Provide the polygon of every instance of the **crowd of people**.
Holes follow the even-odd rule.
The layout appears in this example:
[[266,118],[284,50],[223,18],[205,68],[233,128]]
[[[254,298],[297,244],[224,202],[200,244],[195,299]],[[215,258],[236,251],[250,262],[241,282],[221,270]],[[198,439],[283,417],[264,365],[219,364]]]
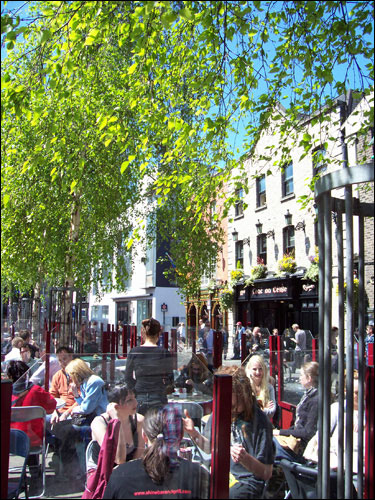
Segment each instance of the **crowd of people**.
[[[49,392],[40,386],[32,359],[39,353],[30,337],[23,332],[13,340],[4,361],[8,376],[13,383],[12,406],[42,406],[47,412],[47,435],[52,438],[54,453],[50,465],[63,473],[65,479],[80,477],[86,484],[84,498],[129,498],[136,495],[181,498],[209,498],[209,472],[203,465],[184,458],[179,452],[185,433],[199,449],[209,454],[211,449],[212,414],[208,416],[203,431],[199,430],[186,409],[183,415],[178,404],[168,403],[168,395],[176,388],[183,388],[187,394],[212,395],[214,374],[232,376],[231,429],[229,498],[261,498],[266,483],[272,477],[273,466],[283,459],[312,464],[317,456],[318,390],[319,363],[307,361],[303,356],[306,350],[306,334],[297,324],[293,325],[295,350],[301,353],[296,367],[300,369],[300,383],[304,392],[296,408],[293,424],[288,429],[279,429],[274,418],[277,407],[274,383],[262,354],[266,346],[260,327],[246,328],[237,322],[234,342],[245,333],[248,341],[248,356],[244,365],[228,364],[213,372],[211,355],[210,330],[203,321],[200,336],[204,349],[191,357],[188,363],[175,370],[171,353],[163,347],[158,346],[162,325],[152,318],[141,321],[143,344],[129,351],[123,383],[111,387],[66,345],[56,348],[57,367],[53,367]],[[24,430],[34,445],[43,436],[40,422],[32,423],[12,423],[12,427]],[[40,465],[34,455],[28,462],[30,474],[37,486],[40,477]],[[337,448],[337,419],[332,418],[332,449]],[[373,341],[373,327],[367,327],[366,346]],[[332,330],[332,356],[337,354],[335,348],[337,332]],[[180,328],[179,340],[185,343],[186,337]],[[56,409],[56,399],[62,399],[64,404]],[[90,442],[90,452],[87,459],[86,450]]]

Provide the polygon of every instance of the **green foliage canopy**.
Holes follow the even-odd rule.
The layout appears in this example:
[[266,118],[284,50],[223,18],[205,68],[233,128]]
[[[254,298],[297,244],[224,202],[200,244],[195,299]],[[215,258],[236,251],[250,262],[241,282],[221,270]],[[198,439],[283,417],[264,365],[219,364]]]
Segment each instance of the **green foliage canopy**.
[[[140,239],[146,219],[149,238],[153,238],[157,229],[163,237],[171,239],[171,254],[176,264],[176,280],[186,294],[197,292],[203,272],[212,267],[222,240],[218,214],[211,216],[210,207],[219,196],[225,197],[224,217],[235,200],[233,192],[225,193],[224,186],[231,180],[234,190],[240,186],[247,190],[249,181],[241,172],[233,178],[233,169],[239,165],[227,135],[236,130],[240,117],[247,116],[246,152],[251,151],[262,131],[269,125],[276,104],[287,94],[287,113],[283,128],[285,136],[295,131],[301,114],[318,110],[335,96],[347,90],[349,77],[353,78],[360,93],[370,93],[373,88],[372,2],[294,1],[290,2],[206,1],[115,1],[32,1],[30,17],[23,21],[16,15],[2,11],[2,43],[6,45],[8,54],[2,65],[2,279],[26,289],[44,277],[54,284],[68,282],[85,289],[90,285],[95,267],[100,282],[109,267],[115,266],[118,288],[123,287],[127,277],[126,252],[130,252],[134,241]],[[372,109],[362,130],[365,135],[373,122]],[[344,68],[337,78],[336,67]],[[312,147],[306,140],[306,152]]]

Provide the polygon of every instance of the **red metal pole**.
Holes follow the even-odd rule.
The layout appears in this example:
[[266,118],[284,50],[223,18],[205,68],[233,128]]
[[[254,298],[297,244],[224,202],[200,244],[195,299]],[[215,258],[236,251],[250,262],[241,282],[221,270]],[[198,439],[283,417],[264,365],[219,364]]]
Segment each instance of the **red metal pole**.
[[122,341],[123,357],[127,357],[127,347],[128,333],[128,329],[129,329],[128,325],[124,325],[123,327],[122,334]]
[[371,344],[367,344],[367,365],[370,366],[374,366],[374,345],[372,342]]
[[245,333],[242,333],[241,336],[241,364],[244,363],[245,360],[247,356],[246,353],[246,342],[247,338]]
[[214,375],[213,404],[212,430],[211,455],[210,498],[221,499],[225,499],[229,498],[229,482],[230,460],[230,439],[231,417],[231,404],[227,404],[232,401],[232,377],[228,375]]
[[276,353],[277,349],[277,337],[274,335],[270,335],[269,338],[269,350],[270,364],[269,362],[270,370],[270,377],[271,375],[274,379],[275,378],[278,372],[277,371],[277,357]]
[[112,325],[111,330],[111,332],[109,332],[110,342],[110,350],[111,354],[110,359],[111,357],[110,366],[110,378],[111,382],[113,382],[115,378],[115,359],[116,357],[115,352],[116,340],[114,328],[114,325]]
[[215,369],[219,368],[222,364],[222,352],[223,348],[222,333],[219,331],[214,331],[213,350],[213,366]]
[[0,419],[1,423],[1,498],[8,498],[8,473],[9,463],[10,441],[11,406],[12,384],[10,380],[1,380],[1,415]]
[[168,332],[163,332],[163,344],[164,348],[168,350],[169,346],[169,339]]
[[[365,373],[365,450],[365,470],[364,493],[364,498],[369,499],[375,497],[374,478],[374,470],[375,466],[374,455],[374,418],[375,414],[374,407],[374,392],[375,388],[374,379],[374,366],[367,366]],[[369,344],[368,347],[371,347],[373,352],[373,344]]]
[[176,370],[177,370],[177,330],[175,329],[171,329],[171,351],[173,359],[173,369]]
[[314,338],[312,340],[312,361],[314,361],[318,362],[318,339]]

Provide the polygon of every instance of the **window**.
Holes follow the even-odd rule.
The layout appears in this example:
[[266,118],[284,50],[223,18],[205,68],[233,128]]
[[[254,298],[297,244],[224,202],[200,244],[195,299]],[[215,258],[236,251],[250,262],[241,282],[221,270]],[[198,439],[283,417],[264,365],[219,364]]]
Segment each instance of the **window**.
[[265,205],[266,205],[266,186],[265,175],[262,175],[261,177],[256,180],[256,185],[257,203],[257,207],[261,207]]
[[294,253],[295,247],[294,226],[290,226],[284,227],[283,232],[283,250],[284,254],[289,252],[289,254]]
[[289,195],[293,193],[294,192],[293,171],[293,164],[291,161],[288,165],[284,166],[284,169],[282,173],[282,196],[284,197]]
[[109,312],[109,306],[102,306],[102,316],[101,316],[103,320],[108,320]]
[[238,268],[238,264],[243,270],[243,241],[239,241],[237,242],[236,243],[235,253],[236,261],[236,268]]
[[257,255],[258,259],[263,259],[264,264],[266,265],[267,263],[267,239],[266,234],[261,234],[257,236]]
[[323,173],[327,170],[327,166],[325,158],[326,154],[326,149],[322,146],[320,146],[313,151],[313,176],[321,175]]
[[244,192],[242,188],[237,190],[236,191],[236,197],[237,199],[235,205],[235,217],[243,215],[243,202]]
[[98,320],[99,318],[99,306],[92,306],[91,309],[91,320]]

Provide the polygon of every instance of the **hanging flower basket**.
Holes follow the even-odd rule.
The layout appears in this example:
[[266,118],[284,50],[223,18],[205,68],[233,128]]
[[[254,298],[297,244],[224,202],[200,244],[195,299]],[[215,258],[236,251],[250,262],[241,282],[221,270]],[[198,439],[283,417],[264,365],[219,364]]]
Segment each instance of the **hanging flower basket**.
[[254,280],[257,279],[261,279],[266,277],[267,273],[267,264],[266,266],[263,259],[258,257],[257,260],[257,265],[253,266],[251,270],[251,276]]
[[313,282],[318,282],[319,278],[319,259],[318,248],[316,248],[316,252],[314,256],[309,256],[310,264],[311,262],[309,269],[308,268],[305,274],[304,273],[303,279],[312,281]]
[[229,289],[224,289],[220,294],[219,299],[220,305],[223,310],[227,310],[232,306],[233,300],[233,291]]
[[281,260],[278,261],[278,268],[280,273],[287,273],[291,274],[295,272],[297,265],[296,261],[294,257],[294,254],[290,254],[286,253]]

